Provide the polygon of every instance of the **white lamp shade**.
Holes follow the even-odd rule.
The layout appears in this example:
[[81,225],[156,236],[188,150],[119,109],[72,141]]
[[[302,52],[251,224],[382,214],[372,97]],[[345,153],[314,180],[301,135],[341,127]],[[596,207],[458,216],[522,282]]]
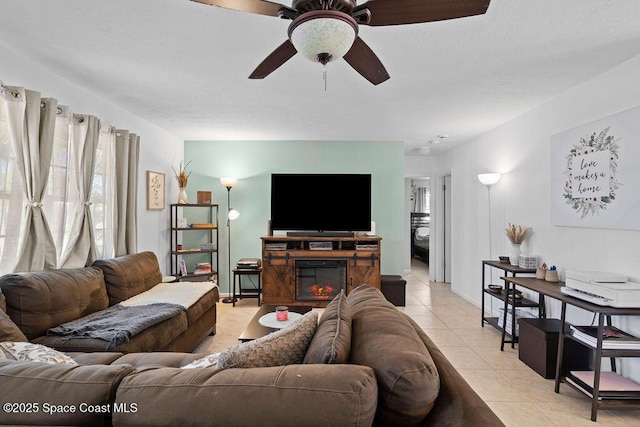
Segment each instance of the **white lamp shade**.
[[220,178],[220,180],[221,184],[225,187],[230,188],[234,187],[237,183],[237,178],[236,178],[222,177],[224,178]]
[[487,186],[490,186],[495,184],[500,180],[501,176],[501,174],[497,173],[484,173],[482,174],[478,174],[478,180],[483,184]]
[[289,30],[289,38],[298,52],[313,62],[319,62],[318,54],[329,54],[332,61],[343,57],[353,45],[357,34],[357,23],[349,16],[343,13],[329,10],[321,10],[303,14],[291,23]]
[[236,220],[240,215],[239,211],[238,211],[234,209],[230,209],[228,213],[228,216],[229,220]]

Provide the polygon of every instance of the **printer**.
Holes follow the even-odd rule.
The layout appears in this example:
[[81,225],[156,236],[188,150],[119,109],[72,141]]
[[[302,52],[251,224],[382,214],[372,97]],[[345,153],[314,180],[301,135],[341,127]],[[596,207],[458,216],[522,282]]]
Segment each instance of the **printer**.
[[567,271],[565,274],[565,286],[560,289],[562,293],[600,305],[621,308],[625,308],[640,307],[640,284],[627,281],[627,277],[619,274],[602,272],[589,271],[585,272]]

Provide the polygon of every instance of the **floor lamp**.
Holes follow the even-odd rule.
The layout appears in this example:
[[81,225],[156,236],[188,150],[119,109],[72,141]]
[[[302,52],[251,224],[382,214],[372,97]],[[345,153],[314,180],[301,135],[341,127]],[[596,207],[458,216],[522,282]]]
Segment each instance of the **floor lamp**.
[[487,187],[488,195],[488,206],[489,228],[489,259],[492,260],[492,240],[491,217],[491,200],[490,193],[491,187],[499,181],[502,175],[498,173],[484,173],[482,174],[478,174],[478,180]]
[[231,248],[230,223],[231,221],[237,219],[240,215],[238,211],[230,208],[230,191],[237,183],[237,178],[220,178],[221,184],[228,190],[227,197],[227,205],[228,209],[227,222],[227,230],[228,252],[228,288],[230,295],[222,300],[223,303],[231,303],[235,302],[235,295],[232,294],[231,263]]

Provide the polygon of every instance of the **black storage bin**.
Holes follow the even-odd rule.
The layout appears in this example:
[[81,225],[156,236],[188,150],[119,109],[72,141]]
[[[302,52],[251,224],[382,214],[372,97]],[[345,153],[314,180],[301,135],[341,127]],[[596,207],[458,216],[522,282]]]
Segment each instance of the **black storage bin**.
[[381,275],[381,291],[387,300],[396,306],[405,306],[405,291],[406,281],[401,276],[397,275]]
[[[547,379],[555,378],[555,374],[557,362],[557,354],[558,340],[561,323],[561,319],[519,318],[519,359],[543,377]],[[578,343],[570,338],[565,337],[563,355],[562,373],[571,370],[589,370],[590,350],[585,346]],[[569,326],[566,325],[565,333],[569,334]]]

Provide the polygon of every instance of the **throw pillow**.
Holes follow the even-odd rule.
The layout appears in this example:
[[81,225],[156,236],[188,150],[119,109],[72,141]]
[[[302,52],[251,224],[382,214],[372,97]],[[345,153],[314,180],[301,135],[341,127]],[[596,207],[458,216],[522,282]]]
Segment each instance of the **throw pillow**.
[[320,319],[318,328],[310,344],[303,363],[312,364],[347,363],[349,358],[351,343],[351,325],[352,323],[350,307],[343,289],[326,307]]
[[29,341],[24,334],[5,312],[0,309],[0,342],[10,341],[15,342],[21,341],[24,342]]
[[78,365],[78,363],[70,357],[58,351],[40,344],[25,342],[2,342],[0,345],[0,359],[4,359],[20,361],[35,362],[54,364]]
[[181,367],[181,369],[185,369],[204,368],[206,367],[217,366],[218,360],[220,353],[213,353]]
[[306,352],[317,327],[318,317],[317,312],[310,311],[287,327],[255,340],[237,345],[221,352],[218,361],[218,368],[244,368],[278,366],[302,363]]

